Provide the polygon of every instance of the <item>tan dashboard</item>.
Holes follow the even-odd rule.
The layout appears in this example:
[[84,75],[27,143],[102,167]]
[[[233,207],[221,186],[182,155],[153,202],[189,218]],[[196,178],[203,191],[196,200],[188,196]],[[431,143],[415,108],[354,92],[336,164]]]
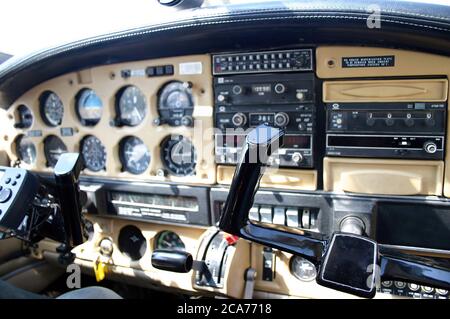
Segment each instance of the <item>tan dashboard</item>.
[[[105,148],[106,158],[104,166],[99,171],[83,170],[85,175],[130,179],[137,178],[146,180],[171,181],[187,183],[214,184],[216,179],[213,149],[212,117],[213,113],[209,56],[203,55],[138,62],[131,64],[120,64],[83,70],[52,79],[32,89],[16,101],[6,113],[2,114],[3,130],[2,147],[7,153],[13,163],[19,158],[16,149],[17,136],[24,134],[36,147],[36,160],[29,164],[22,162],[23,166],[32,170],[42,172],[53,172],[44,154],[44,139],[52,134],[61,138],[68,151],[75,152],[80,151],[80,142],[87,136],[91,135],[97,137]],[[158,118],[158,91],[165,85],[174,81],[179,81],[190,85],[194,104],[192,116],[192,126],[171,127],[166,124],[156,126],[153,121]],[[179,176],[164,173],[164,166],[161,159],[161,142],[172,135],[181,135],[192,141],[196,155],[196,163],[194,172],[188,176]],[[117,115],[117,95],[120,90],[130,86],[137,87],[142,94],[147,109],[139,124],[135,126],[118,126],[113,123]],[[133,174],[124,170],[119,157],[119,142],[127,136],[138,136],[147,147],[150,158],[148,167],[141,174]],[[98,123],[92,126],[83,125],[76,111],[77,96],[81,90],[88,88],[94,90],[103,105]],[[60,98],[64,110],[61,123],[53,127],[44,121],[40,109],[40,98],[44,92],[52,91]],[[173,65],[173,75],[156,76],[151,78],[144,75],[125,77],[121,76],[123,69],[135,72],[144,71],[147,67]],[[15,129],[14,125],[18,120],[17,108],[21,105],[26,105],[31,111],[33,122],[28,129]],[[199,65],[199,69],[189,70],[189,64]],[[180,66],[188,69],[180,72]],[[69,134],[62,132],[67,130]]]
[[[97,171],[85,169],[83,175],[120,181],[137,180],[141,182],[174,182],[178,185],[210,186],[225,189],[231,183],[235,166],[216,164],[215,158],[215,97],[211,55],[195,55],[101,66],[63,75],[40,84],[23,95],[7,110],[0,111],[2,125],[0,145],[12,165],[17,165],[19,157],[17,144],[22,136],[36,147],[35,161],[28,163],[21,161],[22,166],[37,172],[52,173],[45,155],[44,142],[49,135],[58,136],[70,152],[81,152],[86,136],[96,136],[104,147],[105,164]],[[167,230],[176,232],[184,243],[186,250],[195,255],[201,250],[202,241],[207,231],[206,227],[185,227],[132,220],[111,219],[92,215],[90,218],[94,224],[94,235],[88,242],[76,248],[78,262],[89,269],[98,257],[100,242],[104,237],[112,240],[114,251],[109,262],[114,274],[171,287],[192,293],[199,291],[237,297],[243,297],[245,288],[242,280],[245,270],[251,267],[257,270],[255,289],[263,295],[272,293],[282,296],[313,297],[348,297],[318,286],[312,281],[300,281],[291,274],[292,255],[275,251],[273,259],[277,266],[273,280],[263,279],[264,247],[240,241],[232,258],[225,285],[219,289],[196,286],[194,273],[174,274],[152,268],[150,261],[158,233]],[[323,99],[316,104],[325,110],[325,104],[340,103],[381,103],[412,102],[445,104],[446,112],[448,108],[450,58],[417,52],[390,49],[355,47],[317,47],[315,51],[315,75],[320,82],[320,94]],[[450,154],[444,151],[450,147],[448,132],[450,119],[446,117],[443,155],[441,159],[421,159],[338,156],[325,156],[322,148],[319,168],[274,168],[267,171],[261,182],[261,187],[285,191],[322,191],[334,194],[348,194],[450,197]],[[193,105],[189,125],[172,126],[161,120],[158,108],[162,88],[175,81],[191,92]],[[195,167],[181,175],[168,169],[165,157],[173,155],[174,149],[165,150],[170,154],[162,155],[165,149],[164,142],[171,135],[184,136],[195,148]],[[145,114],[135,126],[117,122],[119,95],[129,86],[139,88],[147,108]],[[125,169],[121,153],[124,139],[131,136],[139,138],[148,150],[148,166],[137,174]],[[118,249],[119,231],[130,223],[141,230],[148,247],[138,261],[132,261]],[[81,91],[87,88],[94,90],[103,106],[98,122],[92,126],[84,125],[76,106]],[[50,91],[56,93],[65,109],[61,122],[54,127],[42,118],[42,94]],[[344,67],[341,62],[347,57],[384,57],[395,57],[395,65],[374,67]],[[14,127],[19,120],[18,110],[21,105],[27,106],[32,114],[32,125],[27,128]],[[173,66],[173,74],[147,75],[148,67],[154,73],[159,66]],[[182,120],[175,111],[169,118]],[[276,205],[289,206],[279,198]],[[259,211],[263,213],[267,206],[262,205]],[[182,148],[178,154],[184,157]]]

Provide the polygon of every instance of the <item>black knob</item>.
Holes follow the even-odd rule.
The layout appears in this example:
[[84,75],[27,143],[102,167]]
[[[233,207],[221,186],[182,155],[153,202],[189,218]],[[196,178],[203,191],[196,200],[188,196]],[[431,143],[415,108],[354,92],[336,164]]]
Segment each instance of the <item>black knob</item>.
[[189,272],[192,268],[193,263],[193,259],[192,255],[186,252],[182,251],[167,250],[157,249],[152,254],[152,266],[158,269],[180,273],[185,273]]
[[389,126],[393,126],[394,124],[394,119],[391,118],[387,118],[385,121],[386,125]]
[[375,119],[371,117],[370,117],[366,120],[366,124],[369,126],[374,126],[375,124]]
[[431,117],[427,117],[425,120],[425,122],[426,126],[430,127],[435,125],[435,120]]
[[306,125],[303,123],[299,123],[298,126],[299,131],[304,131],[306,129]]
[[232,122],[235,126],[239,127],[245,125],[247,120],[245,114],[241,113],[235,113],[232,118]]
[[414,119],[410,118],[406,118],[404,121],[406,126],[411,127],[414,125]]

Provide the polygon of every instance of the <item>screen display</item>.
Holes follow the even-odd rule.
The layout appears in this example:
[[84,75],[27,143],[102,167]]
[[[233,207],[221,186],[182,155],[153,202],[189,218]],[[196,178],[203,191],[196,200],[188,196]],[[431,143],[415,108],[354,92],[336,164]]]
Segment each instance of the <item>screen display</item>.
[[450,207],[415,204],[379,203],[376,212],[376,222],[375,239],[381,244],[423,248],[445,250],[450,250]]
[[356,237],[344,235],[336,235],[326,257],[326,262],[322,274],[322,279],[333,283],[350,287],[365,291],[372,291],[370,276],[373,272],[373,266],[376,261],[375,253],[376,245],[370,241]]
[[311,140],[310,136],[292,135],[285,135],[283,140],[284,140],[283,148],[292,148],[303,149],[307,149],[311,148]]

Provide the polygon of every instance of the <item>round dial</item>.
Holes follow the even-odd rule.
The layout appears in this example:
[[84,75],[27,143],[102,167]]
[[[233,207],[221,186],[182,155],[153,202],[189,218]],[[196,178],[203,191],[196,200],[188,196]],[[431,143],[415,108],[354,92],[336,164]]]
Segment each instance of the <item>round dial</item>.
[[123,227],[120,231],[118,241],[119,250],[128,257],[133,260],[138,260],[142,258],[147,248],[147,242],[141,231],[137,227],[130,225]]
[[136,126],[142,122],[146,115],[147,111],[147,106],[146,99],[143,93],[135,86],[127,86],[119,91],[116,101],[116,104],[118,116],[118,121],[120,125]]
[[36,148],[32,141],[24,135],[19,135],[17,138],[15,143],[16,147],[16,152],[19,159],[27,164],[31,165],[32,164],[36,161]]
[[177,81],[173,81],[168,83],[164,86],[161,89],[158,96],[158,111],[160,118],[160,122],[169,124],[171,126],[176,126],[183,125],[188,126],[192,125],[192,117],[194,105],[192,91],[189,83]]
[[64,113],[64,107],[62,102],[58,95],[50,91],[46,91],[41,95],[40,100],[40,110],[41,116],[43,120],[47,125],[55,127],[61,124]]
[[195,149],[191,141],[184,137],[180,135],[174,135],[166,138],[163,142],[161,147],[162,151],[161,155],[164,165],[169,172],[173,174],[178,176],[182,176],[191,175],[195,173],[196,160],[196,154]]
[[161,231],[157,236],[155,242],[155,249],[165,249],[183,251],[185,250],[185,245],[179,236],[175,233],[171,231]]
[[85,167],[92,171],[97,172],[105,168],[106,162],[106,151],[104,146],[98,138],[94,136],[90,135],[82,139],[81,146],[81,152]]
[[294,256],[291,260],[291,271],[295,277],[302,281],[311,281],[315,279],[317,275],[317,273],[315,265],[309,261],[304,258],[298,256]]
[[76,108],[77,114],[79,118],[81,123],[86,126],[95,126],[100,120],[102,115],[103,105],[101,100],[93,89],[82,89],[77,95]]
[[44,140],[44,152],[47,163],[47,166],[51,167],[55,167],[56,163],[58,162],[59,158],[62,154],[67,152],[67,148],[63,141],[58,137],[54,135],[48,135]]
[[133,174],[140,174],[147,170],[151,159],[151,157],[148,149],[142,140],[138,138],[133,136],[129,136],[124,138],[120,143],[120,159],[122,163],[123,169]]

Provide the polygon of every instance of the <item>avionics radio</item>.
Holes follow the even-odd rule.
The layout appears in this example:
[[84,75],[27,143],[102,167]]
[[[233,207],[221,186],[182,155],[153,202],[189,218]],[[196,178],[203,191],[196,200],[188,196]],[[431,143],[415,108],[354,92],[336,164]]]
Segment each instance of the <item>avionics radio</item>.
[[312,53],[310,49],[301,50],[279,51],[218,55],[213,57],[215,109],[215,125],[221,132],[215,136],[215,155],[216,163],[223,164],[235,164],[239,158],[240,150],[245,138],[245,134],[248,129],[263,123],[282,128],[287,132],[283,147],[268,160],[274,165],[285,167],[299,167],[310,168],[314,166],[313,155],[313,147],[315,127],[315,111],[314,76],[313,72],[303,73],[299,71],[312,71]]
[[398,158],[421,159],[443,159],[444,153],[444,140],[446,116],[446,103],[442,102],[425,103],[421,102],[405,102],[401,103],[327,103],[327,130],[326,155],[331,156]]

